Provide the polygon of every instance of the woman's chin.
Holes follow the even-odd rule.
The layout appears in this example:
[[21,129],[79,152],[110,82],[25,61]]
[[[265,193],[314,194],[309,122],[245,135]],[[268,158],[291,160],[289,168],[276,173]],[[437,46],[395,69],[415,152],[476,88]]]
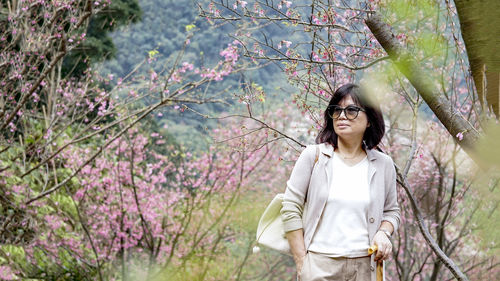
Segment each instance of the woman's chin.
[[346,135],[346,136],[351,134],[353,132],[349,129],[351,128],[338,128],[340,129],[336,129],[335,132],[338,136],[341,136]]

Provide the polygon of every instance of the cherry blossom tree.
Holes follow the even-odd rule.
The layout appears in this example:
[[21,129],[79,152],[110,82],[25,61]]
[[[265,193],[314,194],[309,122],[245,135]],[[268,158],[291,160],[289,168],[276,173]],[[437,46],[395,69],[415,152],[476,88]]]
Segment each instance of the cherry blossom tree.
[[[381,148],[395,159],[398,170],[399,196],[405,221],[394,239],[394,262],[387,265],[391,280],[485,279],[498,275],[498,259],[487,254],[473,230],[480,197],[472,188],[477,184],[470,175],[475,170],[457,144],[472,137],[487,117],[478,105],[472,80],[467,70],[466,52],[460,37],[453,5],[448,1],[416,1],[413,6],[403,1],[356,1],[318,0],[306,2],[294,1],[216,1],[200,6],[200,14],[211,23],[235,25],[233,40],[220,54],[220,60],[211,65],[185,60],[184,55],[198,27],[188,24],[183,47],[164,65],[157,50],[146,50],[144,61],[125,77],[101,76],[91,68],[79,79],[62,76],[62,58],[87,39],[84,32],[91,17],[110,4],[102,1],[51,1],[1,1],[0,50],[0,69],[5,75],[0,78],[0,279],[76,279],[93,280],[178,279],[221,280],[260,279],[281,280],[293,277],[293,260],[263,249],[261,255],[252,255],[256,222],[271,195],[282,191],[293,161],[321,125],[321,113],[335,88],[347,82],[357,81],[367,84],[386,112],[387,134]],[[297,91],[290,93],[294,108],[284,105],[263,112],[257,108],[266,101],[266,93],[256,83],[245,83],[236,98],[246,111],[218,116],[202,116],[221,121],[221,127],[211,133],[214,143],[203,153],[195,154],[173,144],[165,131],[141,128],[148,118],[162,108],[196,112],[189,104],[228,103],[206,87],[260,62],[277,64]],[[375,11],[381,13],[392,26],[395,37],[411,49],[412,60],[436,70],[428,80],[445,95],[446,102],[469,129],[447,128],[450,136],[425,105],[428,100],[403,77],[389,60],[395,58],[391,52],[386,55],[364,20]],[[138,74],[139,68],[148,68],[148,77]]]
[[[151,274],[172,263],[178,264],[181,257],[192,255],[201,244],[211,249],[213,240],[225,238],[226,232],[217,233],[219,220],[200,220],[200,215],[216,201],[218,210],[211,213],[220,217],[233,204],[244,179],[245,168],[256,168],[260,150],[249,153],[223,154],[223,150],[210,152],[196,160],[180,148],[171,149],[175,157],[154,152],[146,145],[154,141],[156,146],[163,145],[154,133],[145,139],[135,127],[162,106],[184,111],[187,104],[224,102],[216,93],[204,94],[200,88],[243,70],[247,66],[240,61],[235,41],[220,52],[220,60],[212,65],[186,61],[182,58],[195,31],[195,26],[187,26],[184,47],[177,52],[174,61],[164,65],[160,73],[153,70],[160,54],[153,50],[147,52],[143,62],[135,68],[150,67],[150,77],[142,77],[133,71],[124,77],[102,76],[90,68],[79,79],[64,76],[61,71],[63,57],[86,40],[85,31],[90,18],[111,3],[96,1],[1,1],[2,14],[0,32],[0,68],[4,74],[0,79],[0,174],[0,213],[0,279],[39,278],[60,279],[114,279],[118,268],[122,269],[121,279],[127,279],[130,273],[125,270],[128,264],[146,268],[145,274]],[[147,264],[136,262],[146,256]],[[162,172],[164,176],[151,176]],[[220,198],[211,198],[216,193]]]
[[[448,223],[454,204],[462,203],[456,183],[450,185],[458,191],[447,195],[450,206],[446,208],[438,202],[434,205],[439,207],[432,212],[436,220],[426,220],[415,190],[442,190],[449,190],[449,184],[410,183],[412,167],[417,163],[418,151],[423,145],[419,143],[417,135],[419,112],[427,112],[423,100],[431,108],[457,143],[469,153],[479,137],[480,127],[489,116],[479,105],[472,78],[467,69],[466,51],[460,37],[455,9],[450,1],[353,1],[314,1],[305,3],[300,1],[248,1],[221,2],[213,1],[210,5],[200,7],[200,14],[209,20],[217,23],[236,24],[245,28],[235,33],[234,37],[241,42],[244,55],[256,61],[273,62],[281,66],[292,85],[296,86],[299,92],[293,94],[293,102],[320,127],[321,123],[320,114],[334,89],[347,82],[360,81],[373,91],[374,98],[379,98],[384,91],[394,95],[382,101],[397,107],[390,113],[401,114],[408,110],[413,115],[405,119],[406,125],[398,125],[411,134],[403,132],[391,136],[398,141],[406,140],[408,149],[396,151],[392,157],[399,159],[398,182],[405,192],[400,195],[407,202],[405,212],[412,208],[413,221],[417,222],[420,232],[431,249],[422,246],[413,250],[428,255],[427,259],[404,261],[420,263],[420,270],[431,270],[430,278],[437,279],[442,265],[448,267],[456,279],[468,280],[460,268],[448,255],[453,255],[460,261],[466,258],[455,253],[457,241],[463,241],[464,233]],[[427,158],[434,172],[456,170],[452,168],[456,163],[453,157],[443,158]],[[376,28],[374,14],[382,14],[393,30],[390,37]],[[470,267],[490,272],[497,266],[496,261],[488,264],[473,258],[476,263]],[[457,237],[452,248],[444,241],[445,234]],[[405,273],[399,275],[401,279],[420,278],[426,274],[418,273],[412,276]],[[395,43],[398,39],[409,51],[402,54]],[[455,176],[429,174],[428,178],[442,178]],[[424,66],[434,69],[433,73],[426,73],[419,67]],[[389,125],[389,130],[400,130],[392,120]],[[437,261],[432,258],[434,266],[426,264],[433,254],[437,255]],[[386,46],[379,35],[385,35],[389,40]],[[406,78],[394,71],[393,65],[402,71]],[[469,184],[459,184],[465,194]],[[465,221],[463,225],[469,232],[472,226]],[[270,26],[280,27],[280,32],[273,31]],[[433,123],[438,120],[425,114]],[[470,247],[479,247],[478,243],[470,243]],[[392,65],[385,61],[389,58],[394,60]],[[439,196],[434,200],[444,200]],[[386,146],[388,152],[392,147]],[[467,196],[475,196],[469,192]],[[396,148],[395,142],[390,143]],[[406,81],[407,76],[411,85]]]

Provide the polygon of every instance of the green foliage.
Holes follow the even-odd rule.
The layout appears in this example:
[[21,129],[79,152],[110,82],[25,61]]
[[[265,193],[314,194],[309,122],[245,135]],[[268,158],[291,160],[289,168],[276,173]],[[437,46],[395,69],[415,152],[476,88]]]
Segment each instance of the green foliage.
[[158,50],[155,49],[155,50],[148,51],[148,55],[150,59],[152,59],[158,54],[159,54]]
[[[23,206],[25,201],[32,196],[32,192],[39,192],[48,186],[52,186],[57,182],[55,178],[43,178],[38,169],[22,178],[20,175],[30,167],[21,166],[22,160],[15,156],[23,155],[23,147],[16,145],[12,145],[4,153],[0,154],[0,162],[2,166],[12,167],[8,171],[14,174],[4,178],[4,183],[0,183],[0,224],[9,221],[2,230],[0,238],[2,242],[0,249],[0,265],[12,264],[22,272],[26,273],[35,278],[41,278],[47,280],[91,280],[96,273],[81,265],[81,262],[64,247],[59,248],[57,252],[57,258],[51,256],[40,247],[34,247],[31,256],[34,263],[28,263],[25,247],[33,242],[36,235],[41,241],[48,241],[49,236],[78,241],[82,230],[78,224],[73,224],[78,218],[75,206],[70,195],[62,190],[48,197],[46,203],[39,206]],[[69,219],[54,230],[47,225],[46,216],[63,214]],[[67,177],[72,171],[61,165],[56,166],[48,165],[59,182]],[[20,192],[7,192],[3,184],[10,187],[19,186]],[[25,143],[31,143],[37,137],[27,136],[26,139],[33,139]],[[70,190],[74,187],[75,181],[71,181],[68,186]],[[90,256],[90,249],[80,249],[85,252]],[[55,258],[61,263],[54,263]],[[31,166],[38,163],[31,162]]]
[[477,175],[476,189],[480,196],[480,207],[478,210],[478,214],[475,218],[475,226],[473,228],[481,238],[481,245],[492,253],[497,256],[500,254],[500,238],[497,232],[500,227],[500,149],[497,142],[500,138],[500,128],[494,121],[484,127],[486,133],[476,146],[476,150],[479,155],[474,159],[482,159],[481,167],[489,167],[489,170],[481,170]]
[[419,38],[417,38],[415,43],[415,47],[423,52],[424,57],[443,57],[447,47],[447,43],[443,39],[441,35],[431,32],[427,32],[422,34]]
[[[452,45],[445,37],[450,35],[444,33],[451,31],[446,21],[455,21],[458,19],[448,19],[447,11],[439,6],[436,1],[425,0],[421,1],[403,0],[385,0],[381,6],[381,11],[385,16],[384,20],[390,24],[396,35],[403,35],[405,39],[400,40],[405,46],[413,58],[423,65],[431,65],[436,69],[440,69],[449,64],[450,60],[457,59],[454,53],[449,50],[453,49]],[[442,75],[437,71],[427,73],[436,76]]]
[[135,23],[139,21],[142,13],[137,0],[112,0],[110,6],[105,8],[99,13],[92,17],[88,26],[86,39],[81,45],[74,49],[64,58],[63,65],[63,73],[74,76],[81,76],[85,70],[89,67],[91,62],[99,62],[104,60],[113,58],[117,52],[109,33],[117,28],[131,23]]
[[248,233],[253,236],[255,236],[255,232],[261,215],[264,211],[268,203],[266,200],[262,200],[263,197],[262,194],[248,192],[245,196],[239,200],[238,204],[233,205],[230,213],[232,214],[233,220],[230,226],[238,232],[243,232]]
[[192,29],[196,27],[196,25],[192,24],[188,24],[190,25],[186,25],[185,29],[186,27],[186,32],[188,32],[192,30]]

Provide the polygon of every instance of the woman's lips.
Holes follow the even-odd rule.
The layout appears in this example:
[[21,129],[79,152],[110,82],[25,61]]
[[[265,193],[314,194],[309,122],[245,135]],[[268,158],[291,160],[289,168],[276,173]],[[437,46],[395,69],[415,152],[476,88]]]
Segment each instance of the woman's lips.
[[349,127],[349,125],[345,123],[341,123],[337,124],[337,127],[341,128],[348,127]]

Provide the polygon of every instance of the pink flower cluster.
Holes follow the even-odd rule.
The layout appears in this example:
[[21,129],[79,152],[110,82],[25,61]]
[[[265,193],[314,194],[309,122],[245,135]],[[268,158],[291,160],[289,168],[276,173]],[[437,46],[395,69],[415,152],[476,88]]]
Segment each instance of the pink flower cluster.
[[227,48],[221,51],[220,54],[224,59],[224,61],[219,61],[215,67],[211,69],[209,68],[202,68],[200,75],[201,77],[215,80],[216,81],[220,81],[226,76],[230,75],[233,71],[236,64],[239,58],[238,49],[237,45],[240,43],[237,41],[232,42],[234,43],[229,43]]
[[238,60],[239,56],[238,52],[238,48],[237,46],[230,43],[229,43],[227,48],[221,51],[220,54],[225,60],[225,62],[228,62],[232,64],[233,65],[235,65]]
[[[222,208],[207,208],[202,206],[211,206],[213,197],[223,206],[232,202],[233,198],[247,186],[255,189],[255,184],[272,184],[276,178],[271,172],[278,158],[268,146],[261,146],[244,153],[239,153],[227,148],[212,147],[205,153],[195,156],[190,153],[167,146],[164,155],[151,150],[151,142],[163,138],[160,133],[141,134],[138,129],[130,129],[128,134],[113,141],[104,153],[99,156],[90,164],[83,167],[78,176],[68,187],[69,194],[61,192],[52,195],[49,206],[45,201],[35,201],[28,210],[33,217],[38,217],[41,223],[36,226],[36,238],[25,248],[27,263],[36,264],[40,262],[40,249],[44,252],[45,262],[62,266],[68,257],[83,261],[82,265],[107,264],[111,269],[120,264],[114,262],[125,252],[129,253],[131,259],[145,259],[153,255],[155,264],[161,265],[183,257],[202,247],[217,247],[215,240],[219,230],[210,227],[221,215]],[[65,162],[65,169],[74,170],[81,166],[94,151],[91,147],[70,147],[57,158]],[[245,132],[236,124],[229,124],[225,129],[217,129],[213,133],[220,137],[228,137]],[[236,140],[227,144],[248,147],[265,140],[267,135],[260,138],[245,138],[244,143]],[[12,275],[12,266],[1,266],[0,276],[4,279]],[[16,186],[15,191],[23,194],[29,190],[25,186]],[[194,240],[190,238],[205,232],[203,238]],[[88,229],[88,235],[82,228],[81,222]],[[77,206],[81,217],[77,216],[75,206]],[[261,161],[265,158],[273,161]]]

